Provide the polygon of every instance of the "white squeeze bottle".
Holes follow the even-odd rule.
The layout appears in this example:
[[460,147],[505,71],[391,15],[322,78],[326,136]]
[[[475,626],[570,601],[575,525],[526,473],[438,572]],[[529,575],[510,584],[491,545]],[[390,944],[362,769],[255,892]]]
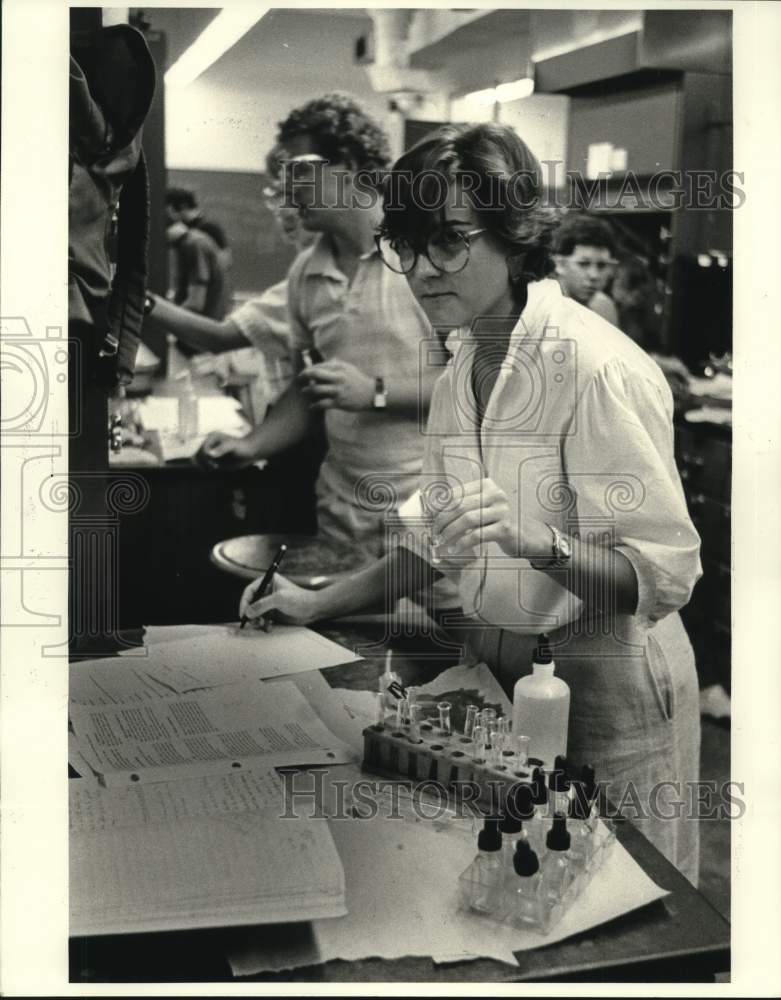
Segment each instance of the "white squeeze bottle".
[[512,734],[529,736],[528,756],[542,759],[546,771],[553,767],[557,755],[566,756],[570,697],[570,690],[566,682],[554,675],[555,666],[549,644],[548,636],[543,634],[538,637],[538,643],[534,653],[532,674],[521,677],[514,686]]

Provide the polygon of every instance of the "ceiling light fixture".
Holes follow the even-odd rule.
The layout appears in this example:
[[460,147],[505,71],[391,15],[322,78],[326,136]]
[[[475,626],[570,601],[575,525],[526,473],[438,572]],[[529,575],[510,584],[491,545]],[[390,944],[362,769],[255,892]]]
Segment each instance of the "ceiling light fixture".
[[241,4],[222,9],[194,41],[167,71],[164,78],[166,85],[172,87],[183,87],[191,83],[215,62],[268,13],[269,8],[257,8],[250,4]]
[[532,76],[527,76],[511,82],[500,84],[493,88],[467,93],[462,99],[476,107],[485,107],[497,103],[501,104],[526,98],[532,95],[534,91],[534,80]]

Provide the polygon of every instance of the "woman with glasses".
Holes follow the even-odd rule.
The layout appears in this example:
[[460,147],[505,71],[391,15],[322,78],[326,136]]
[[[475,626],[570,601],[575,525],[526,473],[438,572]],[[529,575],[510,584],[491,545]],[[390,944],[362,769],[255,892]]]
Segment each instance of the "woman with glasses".
[[698,775],[699,719],[697,679],[692,652],[678,615],[700,573],[699,540],[689,518],[673,456],[672,401],[666,380],[654,362],[616,328],[560,292],[549,251],[553,221],[542,207],[538,162],[512,129],[491,125],[444,127],[399,159],[389,180],[379,246],[388,267],[401,271],[434,326],[447,331],[451,360],[435,388],[428,422],[420,499],[404,546],[370,569],[319,592],[302,591],[278,576],[273,594],[253,604],[248,587],[240,610],[254,616],[272,611],[285,620],[308,622],[371,606],[391,579],[397,592],[411,586],[428,566],[458,588],[468,643],[475,656],[486,661],[509,693],[518,676],[529,672],[536,635],[548,631],[559,673],[571,688],[568,753],[578,764],[593,764],[610,797],[693,882],[697,877],[698,849],[697,821],[687,817],[686,795]]

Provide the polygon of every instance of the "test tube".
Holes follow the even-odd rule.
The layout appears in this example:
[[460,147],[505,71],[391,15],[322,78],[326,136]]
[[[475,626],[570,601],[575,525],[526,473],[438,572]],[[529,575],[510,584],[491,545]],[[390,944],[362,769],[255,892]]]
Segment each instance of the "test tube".
[[452,734],[451,723],[451,704],[444,701],[437,704],[439,715],[439,727],[443,737],[448,737]]
[[489,732],[493,725],[496,719],[496,710],[489,708],[483,708],[481,715],[481,721],[487,732]]
[[408,714],[408,703],[406,698],[401,698],[397,703],[396,730],[401,731],[405,727]]
[[473,735],[474,727],[476,722],[476,718],[480,712],[476,705],[469,705],[467,708],[464,726],[464,735],[470,739]]
[[528,754],[530,739],[527,735],[519,734],[513,737],[515,753],[515,768],[518,769],[526,767],[528,760]]
[[490,726],[489,739],[492,753],[500,755],[504,748],[504,734],[496,721]]
[[381,692],[377,692],[375,696],[375,725],[383,728],[385,721],[385,713],[384,694]]
[[475,762],[480,764],[485,763],[486,756],[485,745],[485,728],[481,725],[476,725],[473,730],[472,737],[474,741],[474,758]]
[[423,742],[420,733],[419,717],[420,711],[420,707],[415,700],[410,702],[408,698],[409,726],[409,737],[411,741],[416,743]]

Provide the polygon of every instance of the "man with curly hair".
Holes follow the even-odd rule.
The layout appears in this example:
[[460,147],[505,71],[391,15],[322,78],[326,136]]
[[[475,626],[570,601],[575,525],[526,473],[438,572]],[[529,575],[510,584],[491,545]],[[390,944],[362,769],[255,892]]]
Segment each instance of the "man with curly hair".
[[318,530],[322,537],[353,543],[373,557],[384,552],[384,518],[387,507],[403,501],[416,489],[424,449],[421,433],[438,370],[420,365],[421,340],[431,337],[431,326],[403,276],[386,268],[375,245],[375,230],[383,215],[376,177],[390,162],[385,132],[346,94],[328,94],[298,107],[279,125],[278,140],[285,151],[289,193],[305,229],[318,234],[315,244],[297,257],[288,273],[288,303],[293,340],[300,353],[299,375],[261,426],[242,439],[217,432],[206,437],[199,456],[210,468],[239,468],[281,452],[311,434],[313,420],[324,414],[328,450],[316,483]]

